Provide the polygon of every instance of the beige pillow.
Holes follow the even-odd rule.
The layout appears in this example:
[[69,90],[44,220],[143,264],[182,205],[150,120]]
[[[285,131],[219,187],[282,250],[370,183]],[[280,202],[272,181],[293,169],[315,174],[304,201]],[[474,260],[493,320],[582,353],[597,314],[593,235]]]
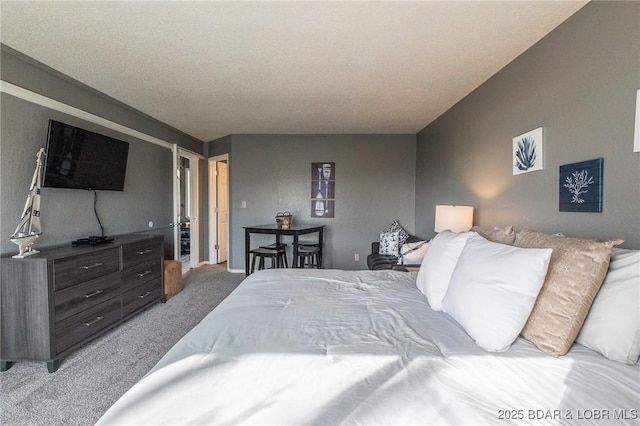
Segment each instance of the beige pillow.
[[523,336],[534,343],[539,349],[553,356],[561,356],[567,353],[580,330],[592,303],[606,275],[613,246],[621,244],[624,240],[617,240],[600,242],[595,240],[572,238],[546,234],[528,230],[523,230],[516,235],[515,246],[529,248],[552,248],[553,252],[545,281],[529,318],[522,331]]
[[491,230],[477,226],[475,226],[470,230],[477,233],[489,241],[509,245],[513,245],[516,237],[516,235],[513,229],[513,226],[509,226],[504,228],[498,228]]

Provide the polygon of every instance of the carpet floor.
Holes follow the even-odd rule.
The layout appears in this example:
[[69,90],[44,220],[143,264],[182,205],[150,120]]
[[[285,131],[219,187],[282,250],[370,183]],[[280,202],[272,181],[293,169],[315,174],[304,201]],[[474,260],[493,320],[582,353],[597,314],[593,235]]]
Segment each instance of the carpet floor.
[[115,401],[151,369],[172,346],[236,288],[244,278],[244,274],[233,274],[218,266],[202,266],[191,270],[183,278],[183,291],[163,304],[156,304],[118,327],[63,358],[60,368],[54,373],[48,373],[46,363],[20,362],[13,365],[8,371],[0,373],[0,425],[93,425]]

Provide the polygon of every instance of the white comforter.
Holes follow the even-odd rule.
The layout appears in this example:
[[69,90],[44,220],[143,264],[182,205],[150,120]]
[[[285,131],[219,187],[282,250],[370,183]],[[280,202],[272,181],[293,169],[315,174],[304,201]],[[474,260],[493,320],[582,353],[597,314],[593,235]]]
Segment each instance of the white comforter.
[[568,355],[558,359],[548,356],[524,339],[518,339],[508,352],[493,355],[478,347],[448,315],[430,309],[425,297],[415,288],[416,273],[385,271],[291,270],[263,270],[248,277],[237,289],[167,353],[152,370],[131,389],[104,415],[98,424],[255,424],[300,425],[369,424],[392,425],[427,424],[502,424],[513,418],[517,424],[610,424],[617,416],[619,423],[638,424],[640,411],[640,367],[613,362],[577,344]]

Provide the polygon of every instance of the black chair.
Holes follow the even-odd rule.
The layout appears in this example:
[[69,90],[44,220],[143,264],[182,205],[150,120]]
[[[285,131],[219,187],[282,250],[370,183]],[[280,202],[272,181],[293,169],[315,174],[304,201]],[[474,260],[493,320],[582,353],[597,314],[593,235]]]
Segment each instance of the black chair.
[[384,255],[379,253],[379,242],[372,242],[371,247],[371,253],[367,257],[367,265],[370,270],[388,270],[396,268],[402,265],[398,265],[398,257],[391,255]]
[[249,253],[252,255],[251,271],[249,272],[251,273],[255,272],[256,260],[259,260],[258,265],[258,270],[265,269],[265,259],[268,258],[271,260],[271,268],[277,268],[279,263],[278,259],[279,253],[277,250],[270,249],[264,248],[251,249]]
[[315,247],[318,248],[318,262],[319,268],[321,264],[322,266],[322,243],[320,242],[308,240],[300,240],[298,243],[298,247],[313,248]]
[[[404,265],[398,264],[398,258],[397,256],[381,254],[379,252],[380,242],[371,242],[371,253],[367,257],[367,265],[370,270],[390,270],[407,271],[407,269]],[[420,238],[412,235],[405,241],[409,243],[421,241]]]
[[287,244],[283,243],[274,243],[269,245],[261,246],[259,248],[274,250],[278,251],[277,261],[278,267],[283,267],[287,268],[289,267],[287,255],[286,251],[287,249]]
[[319,247],[305,246],[298,246],[298,256],[295,260],[299,268],[307,268],[305,267],[320,269],[320,251]]

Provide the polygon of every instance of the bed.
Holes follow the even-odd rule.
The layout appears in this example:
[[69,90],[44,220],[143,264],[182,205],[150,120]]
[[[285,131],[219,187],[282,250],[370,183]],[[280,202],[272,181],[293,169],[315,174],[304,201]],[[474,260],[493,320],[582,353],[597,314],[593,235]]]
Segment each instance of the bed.
[[421,272],[279,269],[258,271],[245,279],[236,290],[186,335],[148,373],[105,413],[97,424],[232,424],[325,425],[348,424],[404,425],[419,424],[602,424],[602,420],[622,424],[638,424],[640,408],[640,366],[613,360],[576,342],[564,356],[550,356],[525,337],[517,337],[506,351],[494,352],[481,347],[460,322],[446,312],[432,309],[429,300],[416,284]]

